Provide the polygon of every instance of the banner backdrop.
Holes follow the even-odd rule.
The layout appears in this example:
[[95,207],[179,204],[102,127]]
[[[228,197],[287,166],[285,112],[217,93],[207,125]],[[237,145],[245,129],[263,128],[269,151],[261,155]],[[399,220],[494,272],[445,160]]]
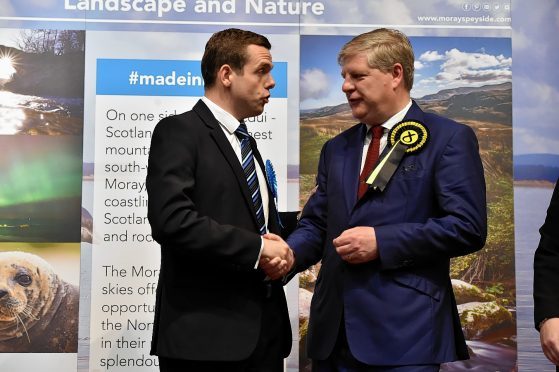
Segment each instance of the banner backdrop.
[[[320,147],[326,140],[355,123],[342,95],[337,52],[352,36],[379,27],[398,28],[410,36],[416,55],[414,97],[424,110],[436,112],[471,126],[478,136],[488,187],[489,235],[486,247],[479,253],[453,260],[451,272],[463,328],[472,357],[470,361],[444,365],[443,370],[513,370],[517,365],[516,302],[512,160],[512,60],[510,2],[395,1],[177,0],[0,0],[0,267],[23,267],[24,273],[1,269],[0,286],[14,282],[0,302],[0,368],[7,371],[157,371],[157,358],[149,355],[149,344],[153,325],[154,293],[159,272],[159,247],[151,237],[146,215],[145,175],[152,129],[161,118],[189,110],[204,92],[199,66],[205,43],[213,32],[229,27],[239,27],[265,34],[271,40],[276,86],[263,114],[246,122],[265,160],[272,161],[278,177],[279,211],[300,211],[313,187]],[[319,265],[308,269],[286,287],[294,338],[292,353],[286,361],[287,371],[307,371],[310,367],[304,349],[309,306]],[[25,292],[17,318],[6,313],[6,298],[19,298]],[[23,289],[34,285],[45,301],[36,301]],[[52,283],[32,273],[39,271],[51,272]]]
[[[159,246],[152,240],[146,215],[147,201],[145,186],[146,168],[152,129],[159,120],[166,116],[180,113],[193,106],[203,94],[203,83],[200,71],[200,59],[209,34],[185,33],[159,33],[90,31],[88,35],[87,74],[91,74],[91,82],[95,82],[91,98],[94,103],[95,142],[93,172],[93,231],[91,259],[91,294],[89,366],[90,370],[127,368],[136,370],[157,365],[157,358],[148,355],[154,312],[154,295],[159,269]],[[275,51],[274,76],[276,83],[273,96],[262,115],[247,120],[248,130],[259,143],[263,159],[272,161],[278,177],[279,210],[287,210],[287,167],[288,67],[298,61],[298,54],[278,46]],[[188,40],[188,47],[161,50],[156,59],[149,58],[153,44],[166,45],[171,41],[181,44]],[[296,45],[298,41],[293,35],[273,35],[269,38],[273,45]],[[293,282],[291,298],[296,305],[296,288]],[[296,314],[294,306],[291,313]]]

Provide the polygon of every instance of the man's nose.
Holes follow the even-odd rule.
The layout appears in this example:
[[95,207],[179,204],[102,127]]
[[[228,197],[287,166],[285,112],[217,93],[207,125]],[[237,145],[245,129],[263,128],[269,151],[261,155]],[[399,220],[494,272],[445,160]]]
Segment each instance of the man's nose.
[[354,89],[354,86],[352,82],[349,78],[344,78],[344,80],[342,84],[342,91],[344,92],[348,92]]
[[276,83],[272,75],[271,74],[268,80],[266,85],[267,89],[271,89],[275,87]]

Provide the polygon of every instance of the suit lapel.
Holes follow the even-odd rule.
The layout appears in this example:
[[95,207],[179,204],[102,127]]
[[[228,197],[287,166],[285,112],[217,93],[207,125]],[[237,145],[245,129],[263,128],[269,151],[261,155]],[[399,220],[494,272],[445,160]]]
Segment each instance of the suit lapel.
[[218,148],[226,159],[234,173],[245,201],[252,211],[253,211],[252,216],[255,226],[258,226],[256,214],[244,172],[242,167],[231,145],[225,136],[221,128],[219,123],[205,104],[200,100],[192,109],[201,117],[203,121],[210,130],[209,134],[216,143]]
[[412,105],[406,114],[403,120],[403,121],[410,120],[417,120],[423,122],[423,112],[420,107],[419,107],[415,101],[412,101]]
[[348,139],[342,155],[343,167],[343,187],[346,205],[348,211],[351,211],[357,202],[357,194],[361,164],[361,160],[363,153],[363,143],[367,128],[365,124],[361,124],[361,130],[355,130]]

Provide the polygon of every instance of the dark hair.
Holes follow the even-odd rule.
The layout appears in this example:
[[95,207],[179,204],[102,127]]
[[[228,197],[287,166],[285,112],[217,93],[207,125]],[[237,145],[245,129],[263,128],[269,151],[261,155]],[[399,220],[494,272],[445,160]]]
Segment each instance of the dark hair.
[[256,45],[271,49],[271,44],[265,36],[249,31],[231,28],[214,33],[210,38],[206,44],[204,53],[201,63],[201,70],[205,88],[211,87],[215,83],[217,72],[224,64],[228,64],[231,68],[237,72],[242,71],[247,59],[247,47],[250,45]]

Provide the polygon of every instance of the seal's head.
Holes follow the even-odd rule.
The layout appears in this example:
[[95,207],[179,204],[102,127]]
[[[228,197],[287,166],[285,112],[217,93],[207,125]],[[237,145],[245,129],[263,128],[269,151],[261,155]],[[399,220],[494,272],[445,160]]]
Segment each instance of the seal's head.
[[52,268],[45,260],[33,254],[16,251],[0,252],[0,340],[12,337],[18,337],[32,326],[34,322],[40,318],[47,312],[53,301],[59,285],[59,280]]

